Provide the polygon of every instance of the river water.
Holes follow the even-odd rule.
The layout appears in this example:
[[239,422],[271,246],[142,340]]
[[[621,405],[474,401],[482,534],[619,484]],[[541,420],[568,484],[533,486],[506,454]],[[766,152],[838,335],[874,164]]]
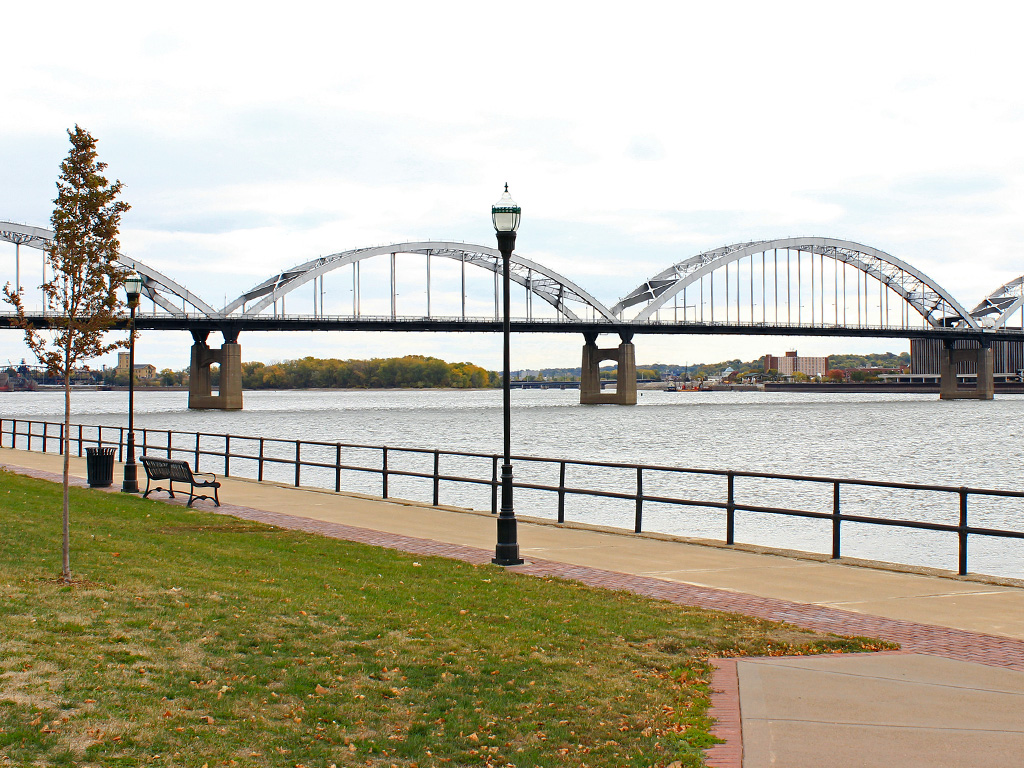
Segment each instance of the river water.
[[[936,395],[746,392],[642,392],[638,406],[579,406],[576,390],[519,390],[512,392],[512,453],[533,456],[825,476],[1015,490],[1021,490],[1020,469],[1024,456],[1024,395],[999,395],[993,402],[939,401]],[[245,409],[239,412],[189,411],[185,392],[136,392],[136,427],[281,438],[493,453],[501,453],[501,391],[312,391],[245,392]],[[956,535],[846,523],[843,529],[843,555],[951,569],[956,568]],[[842,511],[956,524],[959,510],[957,495],[843,487]],[[737,512],[736,541],[829,553],[830,522]],[[735,494],[739,503],[832,511],[832,487],[739,478]],[[690,536],[724,539],[724,511],[646,503],[644,529]],[[1024,579],[1024,542],[976,536],[970,539],[970,571]],[[725,479],[655,474],[644,477],[646,494],[725,501]],[[632,529],[634,502],[568,496],[566,519]],[[75,392],[73,423],[125,425],[126,392]],[[59,392],[0,393],[0,413],[6,417],[61,420],[64,397]],[[1024,502],[971,496],[970,524],[1024,530]],[[635,471],[570,469],[567,485],[635,491]],[[489,509],[488,488],[443,483],[441,503]],[[554,518],[557,510],[554,494],[521,490],[516,495],[517,513]],[[516,462],[516,480],[557,485],[557,466]],[[392,477],[390,495],[430,501],[430,482]],[[346,471],[343,488],[380,495],[380,477]],[[447,463],[442,473],[490,477],[490,461]],[[389,466],[429,470],[433,458],[396,455]],[[334,471],[305,472],[302,482],[333,487]],[[266,477],[289,481],[294,470],[281,466],[269,468]],[[235,461],[231,474],[255,474],[255,462]],[[379,467],[379,454],[342,460]],[[219,472],[222,466],[212,462],[201,468]]]

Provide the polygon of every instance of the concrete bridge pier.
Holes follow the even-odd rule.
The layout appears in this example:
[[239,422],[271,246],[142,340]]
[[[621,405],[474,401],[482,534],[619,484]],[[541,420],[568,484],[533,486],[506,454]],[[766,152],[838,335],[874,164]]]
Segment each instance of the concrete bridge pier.
[[[993,352],[990,340],[981,340],[977,348],[955,348],[955,340],[945,340],[940,355],[940,399],[945,400],[967,399],[990,400],[994,399],[994,367]],[[976,362],[977,380],[976,388],[971,389],[960,388],[957,374],[957,365],[962,362]]]
[[[241,348],[237,341],[238,332],[231,333],[224,330],[224,342],[220,349],[211,349],[207,343],[209,330],[195,330],[191,332],[194,340],[191,350],[190,375],[188,408],[195,409],[241,410],[243,406],[242,387]],[[218,395],[212,395],[210,366],[215,363],[220,364],[220,378]]]
[[[612,404],[633,405],[637,403],[635,348],[632,342],[632,333],[620,333],[621,343],[617,348],[598,349],[596,342],[597,333],[585,333],[585,342],[582,353],[580,396],[580,404]],[[614,361],[617,365],[616,391],[607,393],[602,391],[601,386],[599,364],[606,360]]]

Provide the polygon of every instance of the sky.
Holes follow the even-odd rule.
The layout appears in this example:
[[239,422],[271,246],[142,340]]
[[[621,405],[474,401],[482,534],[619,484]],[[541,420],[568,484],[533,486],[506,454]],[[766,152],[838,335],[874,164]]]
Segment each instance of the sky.
[[[610,306],[648,277],[679,260],[728,243],[801,235],[836,237],[874,246],[921,269],[968,306],[1023,272],[1024,124],[1020,14],[1010,2],[794,3],[582,2],[289,3],[287,8],[256,3],[69,3],[44,1],[7,8],[0,64],[5,109],[0,114],[0,219],[48,227],[60,163],[68,151],[67,129],[77,124],[90,131],[131,209],[122,219],[121,251],[163,272],[218,307],[272,274],[312,258],[353,248],[427,239],[494,245],[489,209],[506,184],[523,210],[516,251],[565,275]],[[500,336],[487,334],[242,333],[243,359],[268,362],[305,356],[354,358],[418,353],[500,367]],[[906,351],[907,340],[825,338],[637,336],[637,363],[745,360],[796,348],[803,354]],[[582,336],[516,335],[512,368],[578,366]],[[174,369],[188,367],[189,334],[151,331],[139,339],[136,360]],[[326,278],[326,311],[351,311],[351,277]],[[423,292],[419,261],[401,261],[400,303]],[[30,356],[16,331],[0,334],[0,363]],[[38,286],[40,253],[22,248],[22,283]],[[14,280],[14,246],[0,243],[0,283]],[[385,300],[366,285],[364,272],[364,311]],[[473,306],[494,305],[485,287]]]

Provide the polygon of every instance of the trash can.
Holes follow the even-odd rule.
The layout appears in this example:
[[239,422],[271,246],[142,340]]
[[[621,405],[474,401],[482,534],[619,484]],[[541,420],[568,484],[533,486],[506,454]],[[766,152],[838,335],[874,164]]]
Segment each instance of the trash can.
[[90,487],[108,487],[112,485],[115,447],[90,447],[86,449],[87,473],[87,482]]

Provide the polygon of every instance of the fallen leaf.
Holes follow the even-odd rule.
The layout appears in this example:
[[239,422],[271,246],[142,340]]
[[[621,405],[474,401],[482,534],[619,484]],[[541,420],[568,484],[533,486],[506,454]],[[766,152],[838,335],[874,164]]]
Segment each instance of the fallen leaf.
[[475,732],[471,733],[467,738],[471,741],[476,742],[480,741],[478,736]]
[[328,689],[319,684],[317,684],[315,688],[315,692],[320,695],[328,693]]
[[35,726],[40,724],[42,720],[41,715],[34,720],[29,723],[30,726]]
[[96,700],[92,699],[86,699],[83,703],[89,704],[92,703],[96,703]]

